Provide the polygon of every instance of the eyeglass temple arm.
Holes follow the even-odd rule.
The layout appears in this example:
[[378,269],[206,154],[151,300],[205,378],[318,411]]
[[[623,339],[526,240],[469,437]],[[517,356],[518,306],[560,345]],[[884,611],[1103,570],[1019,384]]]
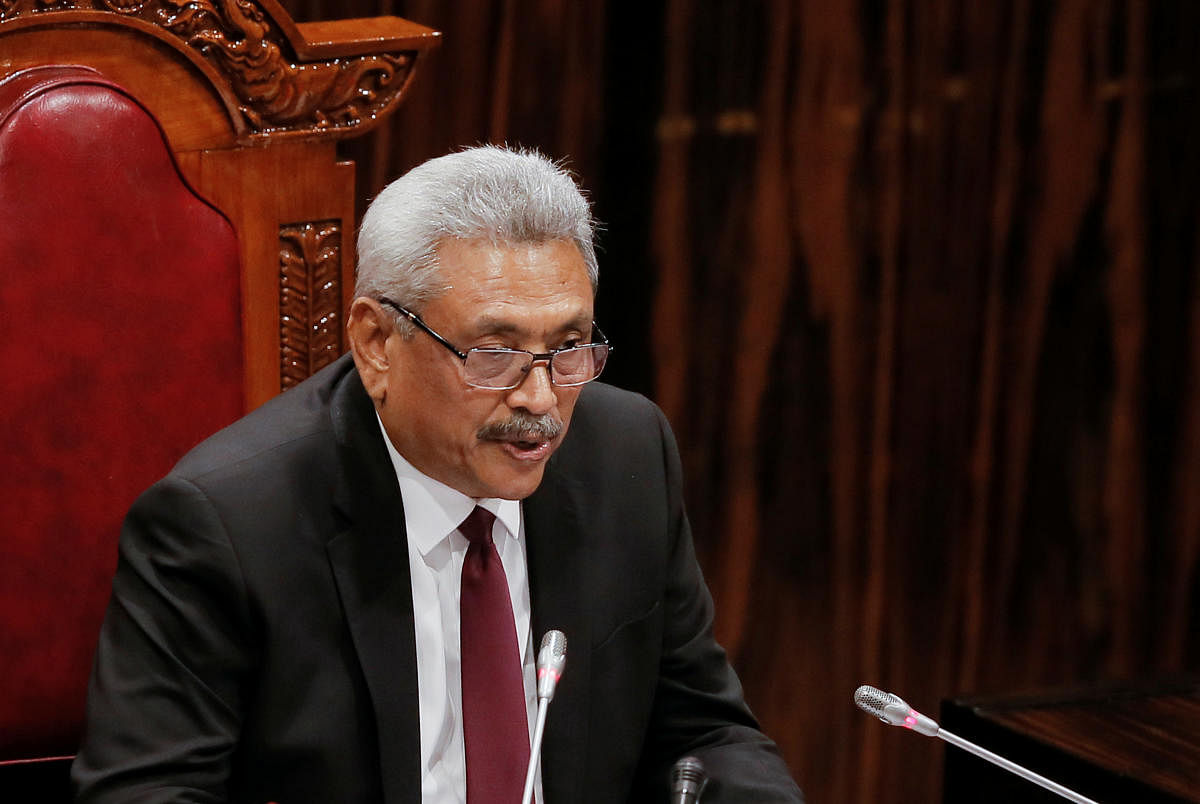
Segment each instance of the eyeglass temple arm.
[[379,302],[391,307],[404,316],[415,325],[428,334],[463,361],[467,360],[467,355],[461,351],[429,326],[415,313],[387,298],[380,298]]

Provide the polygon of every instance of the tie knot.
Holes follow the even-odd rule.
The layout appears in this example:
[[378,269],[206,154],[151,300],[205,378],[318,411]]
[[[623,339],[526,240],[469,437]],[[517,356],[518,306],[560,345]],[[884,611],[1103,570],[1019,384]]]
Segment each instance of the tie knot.
[[473,544],[484,546],[492,543],[491,533],[495,515],[483,508],[477,505],[464,521],[459,525],[459,531]]

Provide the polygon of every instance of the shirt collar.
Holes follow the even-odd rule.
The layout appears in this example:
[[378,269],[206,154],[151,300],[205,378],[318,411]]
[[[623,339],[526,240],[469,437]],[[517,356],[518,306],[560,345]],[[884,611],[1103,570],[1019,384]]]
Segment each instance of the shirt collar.
[[376,412],[376,417],[395,471],[402,496],[408,539],[424,557],[453,532],[477,504],[493,513],[508,535],[518,539],[521,531],[521,501],[496,498],[474,499],[417,470],[397,451]]

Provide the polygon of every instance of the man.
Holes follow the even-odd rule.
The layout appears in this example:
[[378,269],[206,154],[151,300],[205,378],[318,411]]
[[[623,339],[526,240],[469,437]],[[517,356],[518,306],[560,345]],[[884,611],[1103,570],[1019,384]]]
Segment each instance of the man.
[[561,629],[569,640],[567,667],[548,715],[536,800],[552,803],[666,801],[671,765],[688,753],[703,760],[712,779],[705,802],[801,801],[800,792],[743,703],[739,684],[711,635],[711,602],[693,555],[674,440],[661,413],[644,398],[595,383],[609,349],[592,320],[597,271],[589,208],[569,175],[538,155],[485,146],[429,161],[391,185],[373,203],[362,224],[358,285],[347,323],[352,354],[203,443],[134,505],[123,528],[118,569],[89,692],[89,726],[72,774],[83,801],[514,802],[520,799],[535,712],[534,644],[547,629]]

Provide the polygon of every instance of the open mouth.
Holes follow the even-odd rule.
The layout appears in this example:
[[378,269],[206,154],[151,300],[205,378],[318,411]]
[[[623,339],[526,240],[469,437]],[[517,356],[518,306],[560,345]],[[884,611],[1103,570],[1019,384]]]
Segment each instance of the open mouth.
[[538,461],[550,455],[552,441],[548,440],[531,440],[518,439],[514,440],[497,441],[510,456],[523,461]]
[[511,457],[517,460],[533,462],[542,460],[550,455],[553,450],[553,445],[564,429],[563,425],[549,416],[532,416],[523,412],[516,412],[506,421],[492,423],[480,429],[477,435],[480,439],[496,443]]

